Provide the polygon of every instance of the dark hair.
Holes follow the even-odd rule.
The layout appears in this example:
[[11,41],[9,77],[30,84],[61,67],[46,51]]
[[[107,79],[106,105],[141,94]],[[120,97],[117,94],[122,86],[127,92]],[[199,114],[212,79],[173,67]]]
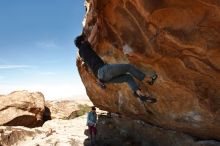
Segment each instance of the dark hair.
[[85,38],[85,36],[84,35],[80,35],[76,37],[74,41],[74,42],[77,48],[78,46],[78,49],[81,45],[81,40],[82,42]]
[[93,105],[92,110],[96,110],[95,105],[94,107]]

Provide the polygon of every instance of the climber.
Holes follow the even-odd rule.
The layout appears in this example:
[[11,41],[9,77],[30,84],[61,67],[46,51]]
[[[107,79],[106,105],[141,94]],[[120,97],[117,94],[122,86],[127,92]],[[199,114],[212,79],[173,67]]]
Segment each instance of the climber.
[[94,144],[96,140],[97,129],[96,128],[97,117],[96,110],[95,106],[93,106],[92,108],[91,106],[91,111],[88,113],[87,118],[87,125],[89,129],[90,135],[91,144]]
[[150,76],[145,75],[145,74],[132,65],[128,64],[108,64],[103,61],[96,53],[92,48],[91,44],[90,44],[85,35],[81,35],[77,37],[76,37],[74,41],[74,42],[76,46],[79,50],[79,54],[85,63],[92,71],[98,80],[98,84],[102,86],[103,87],[105,87],[104,83],[120,83],[127,82],[129,86],[133,91],[135,96],[139,97],[141,101],[145,102],[154,103],[156,102],[156,99],[151,97],[148,93],[143,93],[136,83],[133,78],[134,77],[139,80],[151,84],[149,85],[153,85],[153,84],[157,78],[157,74],[155,73]]

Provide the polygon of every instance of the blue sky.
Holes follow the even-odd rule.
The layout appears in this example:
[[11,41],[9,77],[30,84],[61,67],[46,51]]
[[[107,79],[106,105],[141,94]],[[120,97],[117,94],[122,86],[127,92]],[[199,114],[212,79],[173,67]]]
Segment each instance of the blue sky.
[[46,99],[52,99],[72,97],[81,97],[86,96],[85,90],[78,73],[75,63],[77,51],[74,45],[73,40],[76,36],[80,34],[82,29],[82,22],[85,12],[84,5],[84,0],[0,0],[0,94],[6,94],[16,90],[40,91],[44,94]]

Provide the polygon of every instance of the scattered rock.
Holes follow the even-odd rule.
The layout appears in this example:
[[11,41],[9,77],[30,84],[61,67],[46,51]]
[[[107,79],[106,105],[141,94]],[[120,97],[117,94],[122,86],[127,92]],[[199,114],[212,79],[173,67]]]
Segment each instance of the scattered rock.
[[10,145],[18,146],[24,141],[30,141],[35,137],[43,133],[44,133],[44,131],[37,129],[32,129],[24,127],[13,127],[5,126],[1,126],[0,128],[2,132],[1,131],[0,138],[0,145],[5,146],[12,146]]
[[5,146],[11,146],[9,145],[18,146],[49,146],[54,145],[63,146],[61,145],[70,146],[82,146],[84,141],[87,137],[88,136],[84,135],[84,131],[87,127],[86,126],[86,117],[84,114],[84,116],[69,120],[56,119],[47,121],[42,127],[29,129],[30,128],[20,127],[3,127],[5,126],[0,127],[3,131],[0,135],[0,145]]

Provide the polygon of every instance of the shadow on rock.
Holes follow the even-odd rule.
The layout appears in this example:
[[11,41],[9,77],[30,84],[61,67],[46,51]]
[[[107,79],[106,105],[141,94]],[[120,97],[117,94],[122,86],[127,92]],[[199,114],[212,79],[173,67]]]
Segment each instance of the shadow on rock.
[[[220,145],[219,141],[207,140],[202,140],[198,141],[193,137],[184,133],[171,130],[169,130],[145,123],[143,121],[130,119],[131,118],[125,117],[114,113],[110,115],[99,115],[98,117],[97,130],[96,143],[95,145],[91,145],[90,143],[90,139],[89,138],[85,139],[84,144],[84,146],[214,146],[218,146]],[[89,137],[89,132],[87,128],[84,133],[86,135]]]
[[49,108],[45,106],[45,110],[43,116],[43,122],[47,122],[45,121],[51,120],[51,112]]
[[[114,124],[114,119],[110,116],[103,115],[99,115],[98,117],[97,126],[97,130],[96,143],[92,145],[90,140],[90,136],[89,131],[87,128],[83,133],[89,137],[84,141],[84,146],[120,146],[118,145],[125,146],[134,146],[141,145],[140,142],[136,141],[135,140],[134,138],[128,135],[123,133],[123,131],[121,134],[116,124],[115,122]],[[152,143],[151,146],[154,146]]]

